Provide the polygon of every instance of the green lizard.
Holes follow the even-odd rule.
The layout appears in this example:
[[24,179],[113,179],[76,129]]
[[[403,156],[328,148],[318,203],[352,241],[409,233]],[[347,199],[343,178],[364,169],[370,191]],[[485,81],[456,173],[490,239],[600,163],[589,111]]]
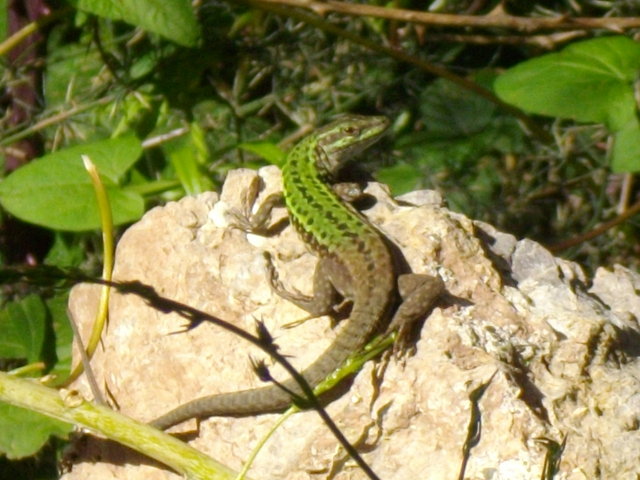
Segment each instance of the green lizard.
[[[309,384],[315,386],[343,363],[349,355],[359,350],[371,336],[396,309],[387,330],[403,329],[403,325],[424,316],[435,299],[444,289],[442,280],[438,277],[412,274],[398,275],[386,240],[377,229],[344,198],[339,184],[332,187],[331,180],[344,163],[374,143],[383,135],[389,124],[385,117],[346,115],[306,136],[289,152],[282,170],[285,202],[291,222],[301,237],[320,257],[314,275],[314,297],[284,291],[271,267],[271,284],[279,295],[295,303],[314,317],[331,313],[340,297],[353,302],[349,318],[344,320],[332,345],[302,373]],[[276,384],[265,387],[198,398],[171,411],[153,421],[152,425],[164,429],[191,418],[204,418],[212,416],[239,416],[283,410],[292,403],[290,395]],[[276,198],[271,196],[248,223],[254,231],[265,223]],[[300,394],[300,387],[291,379],[282,383],[289,390]]]

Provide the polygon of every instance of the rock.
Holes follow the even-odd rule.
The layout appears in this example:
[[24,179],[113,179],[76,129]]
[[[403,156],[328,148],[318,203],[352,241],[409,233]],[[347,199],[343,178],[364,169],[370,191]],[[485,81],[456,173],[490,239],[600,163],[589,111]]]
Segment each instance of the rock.
[[[363,213],[399,247],[414,273],[440,274],[448,291],[423,324],[412,356],[368,363],[326,410],[381,479],[458,479],[471,426],[482,426],[469,451],[464,479],[540,479],[548,452],[566,441],[554,479],[636,479],[640,472],[640,362],[640,296],[640,275],[617,265],[612,272],[600,268],[591,282],[576,264],[554,257],[537,243],[515,238],[445,209],[435,192],[415,192],[393,200],[384,186],[372,182],[367,190],[378,202]],[[137,280],[153,286],[157,292],[255,332],[255,320],[263,321],[282,350],[301,369],[329,345],[334,334],[329,318],[314,319],[289,330],[282,326],[306,316],[303,311],[275,295],[269,288],[262,251],[270,251],[285,285],[309,293],[316,256],[308,251],[289,225],[274,236],[249,235],[229,225],[229,209],[248,211],[259,189],[258,205],[280,186],[279,170],[271,168],[231,171],[220,196],[209,193],[153,209],[123,235],[117,249],[115,280]],[[181,334],[185,321],[175,315],[156,312],[135,296],[112,294],[109,328],[93,361],[99,386],[105,386],[123,413],[147,422],[177,405],[203,395],[260,386],[250,362],[266,356],[237,337],[208,323]],[[346,454],[314,412],[302,412],[284,422],[261,450],[249,474],[253,478],[288,479],[362,479],[366,477]],[[277,414],[245,418],[212,418],[202,422],[192,445],[234,469],[239,469],[258,441],[266,435],[278,418]],[[180,477],[153,464],[100,450],[101,443],[85,437],[86,453],[63,478],[171,479]],[[94,286],[76,286],[69,306],[85,332],[93,317],[99,292]],[[86,397],[91,395],[85,380],[75,385]],[[174,431],[193,431],[195,423],[186,422]],[[275,219],[287,217],[284,209],[277,210]]]

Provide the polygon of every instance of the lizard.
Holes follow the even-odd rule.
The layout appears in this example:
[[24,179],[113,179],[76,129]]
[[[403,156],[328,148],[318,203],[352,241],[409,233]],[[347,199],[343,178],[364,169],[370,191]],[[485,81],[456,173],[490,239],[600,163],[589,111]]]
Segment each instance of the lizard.
[[[405,325],[425,315],[445,287],[440,277],[414,274],[398,274],[386,237],[347,200],[353,193],[352,185],[342,189],[346,184],[333,183],[337,173],[345,163],[380,139],[389,126],[389,120],[383,116],[346,115],[312,132],[293,147],[287,155],[282,169],[283,193],[270,196],[247,223],[253,232],[264,224],[273,205],[283,197],[291,222],[301,239],[320,257],[314,273],[314,296],[288,292],[280,283],[271,265],[270,283],[276,293],[307,311],[311,318],[332,313],[339,297],[352,303],[348,318],[344,319],[333,342],[302,374],[310,386],[315,386],[335,370],[353,353],[358,351],[390,316],[387,331],[398,330],[402,332]],[[151,422],[156,428],[165,429],[191,418],[201,419],[213,416],[245,416],[263,413],[282,411],[293,403],[290,391],[299,394],[301,390],[292,378],[281,384],[202,397],[183,404]]]

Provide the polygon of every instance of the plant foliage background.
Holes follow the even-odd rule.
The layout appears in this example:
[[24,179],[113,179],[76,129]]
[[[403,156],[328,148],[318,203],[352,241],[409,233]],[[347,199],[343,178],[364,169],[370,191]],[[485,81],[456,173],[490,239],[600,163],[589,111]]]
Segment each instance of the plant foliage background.
[[[329,12],[323,16],[272,1],[123,0],[24,1],[11,4],[0,0],[0,30],[11,40],[20,27],[37,20],[43,24],[36,34],[14,43],[0,45],[2,85],[0,212],[0,267],[35,265],[77,267],[98,276],[102,265],[100,224],[91,183],[82,166],[80,153],[89,155],[98,168],[110,197],[115,221],[121,232],[153,205],[220,187],[228,169],[278,164],[287,148],[311,129],[344,112],[384,114],[393,120],[392,133],[361,168],[400,194],[420,187],[441,190],[452,208],[520,237],[531,237],[591,270],[616,263],[639,268],[638,188],[632,181],[640,166],[640,131],[637,114],[637,79],[640,68],[640,45],[633,39],[640,25],[619,27],[617,19],[638,17],[640,6],[631,1],[480,1],[462,0],[359,2],[368,5],[454,15],[460,24],[429,25],[361,15],[357,3],[347,3],[346,13]],[[0,321],[0,365],[3,370],[26,368],[26,375],[67,374],[70,364],[71,333],[65,311],[67,289],[51,285],[21,284],[2,282]],[[56,478],[55,464],[70,428],[0,404],[0,478]],[[535,19],[567,16],[610,21],[586,26],[534,28]],[[467,18],[488,16],[492,12],[517,16],[519,28],[474,26]],[[443,78],[424,64],[458,75],[460,83]],[[472,84],[487,89],[488,97],[470,89]],[[523,109],[520,117],[501,102]],[[385,46],[387,51],[372,50],[366,43]],[[596,229],[607,221],[611,228]]]

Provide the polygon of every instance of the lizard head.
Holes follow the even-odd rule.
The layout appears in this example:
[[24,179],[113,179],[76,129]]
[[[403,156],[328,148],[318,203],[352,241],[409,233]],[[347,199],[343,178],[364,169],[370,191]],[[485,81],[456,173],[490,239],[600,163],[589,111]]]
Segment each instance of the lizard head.
[[389,125],[389,120],[383,116],[364,116],[351,114],[342,116],[336,120],[317,130],[315,147],[319,163],[318,167],[331,175],[338,170],[350,159],[361,152],[380,139]]

